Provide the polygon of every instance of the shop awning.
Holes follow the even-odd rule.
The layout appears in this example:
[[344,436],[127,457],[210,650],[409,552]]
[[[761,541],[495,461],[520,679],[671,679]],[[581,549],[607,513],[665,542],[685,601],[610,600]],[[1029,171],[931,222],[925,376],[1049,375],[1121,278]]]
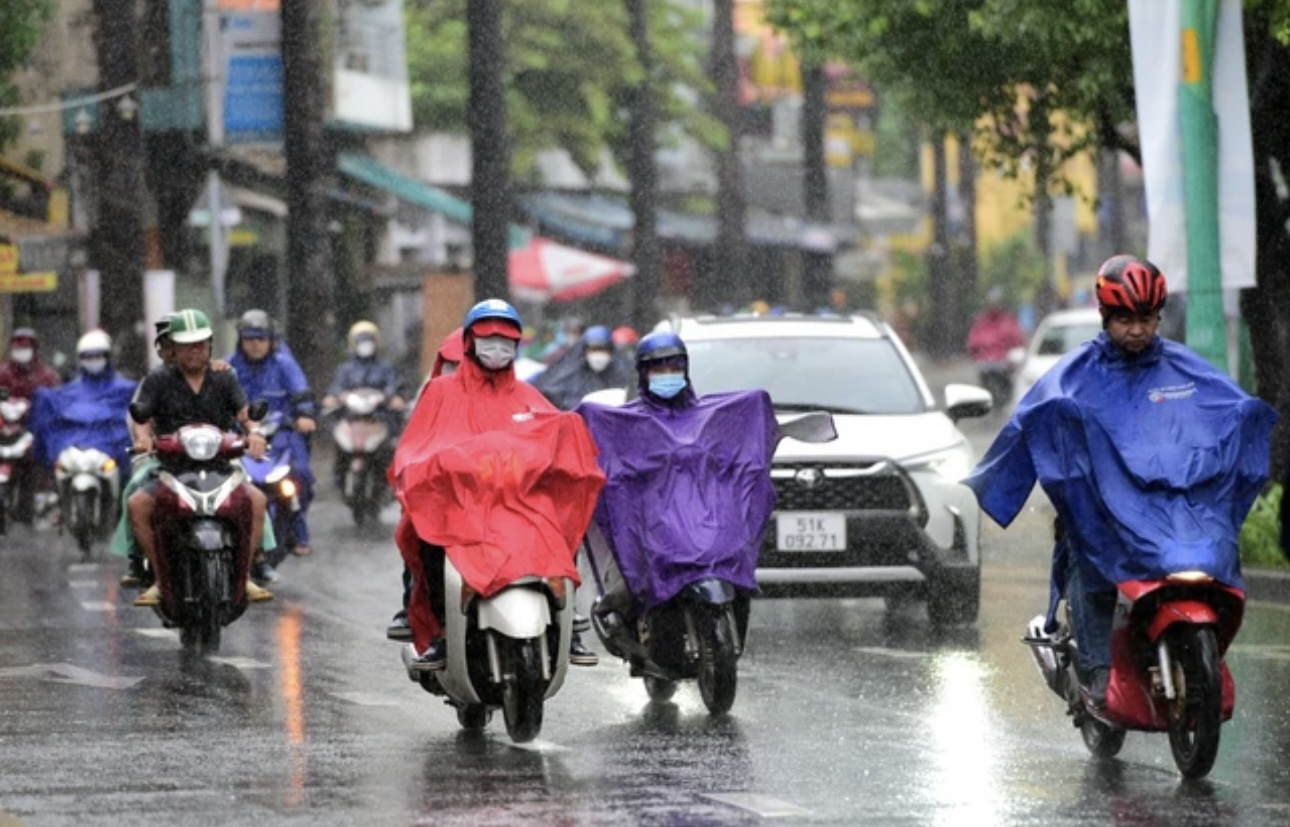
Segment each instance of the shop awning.
[[[388,168],[371,158],[357,153],[342,153],[338,160],[338,170],[343,174],[362,183],[385,192],[403,202],[441,215],[456,223],[470,226],[473,215],[473,208],[469,201]],[[512,224],[509,230],[509,240],[511,249],[520,249],[528,245],[530,233],[521,226]]]

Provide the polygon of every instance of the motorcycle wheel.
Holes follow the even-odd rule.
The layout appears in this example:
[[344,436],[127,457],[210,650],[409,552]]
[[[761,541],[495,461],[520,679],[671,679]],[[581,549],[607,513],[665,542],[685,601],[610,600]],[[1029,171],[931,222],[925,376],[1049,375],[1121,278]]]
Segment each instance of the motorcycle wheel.
[[93,518],[97,497],[97,492],[90,490],[76,492],[74,497],[71,510],[72,514],[72,532],[84,562],[91,558],[92,546],[95,533],[95,527]]
[[479,731],[485,729],[491,718],[491,713],[487,707],[481,704],[470,704],[463,706],[457,707],[457,718],[460,726],[464,729],[471,731]]
[[678,686],[677,682],[648,675],[643,678],[645,688],[651,701],[656,702],[665,702],[670,700],[676,693]]
[[540,732],[543,719],[543,708],[546,688],[542,675],[541,654],[537,639],[509,641],[504,664],[503,713],[508,735],[515,743],[524,743],[534,740]]
[[229,578],[222,556],[215,554],[207,554],[204,562],[205,590],[203,611],[198,629],[200,647],[204,654],[218,653],[221,644],[222,620],[222,596],[227,585]]
[[698,626],[702,637],[699,650],[700,666],[698,680],[701,696],[710,714],[715,716],[727,713],[733,705],[737,688],[737,659],[734,634],[731,625],[729,612],[722,610],[700,619]]
[[1173,667],[1176,698],[1171,702],[1167,702],[1170,744],[1176,766],[1185,777],[1193,779],[1204,777],[1212,768],[1218,752],[1222,719],[1222,696],[1221,663],[1215,631],[1212,627],[1186,626],[1173,636],[1169,646]]
[[1082,737],[1087,748],[1093,756],[1104,759],[1111,758],[1117,755],[1123,746],[1127,733],[1125,729],[1112,726],[1086,713],[1080,726]]

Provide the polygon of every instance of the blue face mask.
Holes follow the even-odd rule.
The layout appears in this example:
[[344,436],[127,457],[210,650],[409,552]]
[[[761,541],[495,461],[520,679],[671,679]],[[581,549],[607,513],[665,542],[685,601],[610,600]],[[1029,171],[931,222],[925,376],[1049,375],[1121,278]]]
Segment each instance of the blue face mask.
[[683,374],[661,374],[649,377],[648,386],[651,394],[664,399],[670,399],[678,395],[687,386],[687,380]]

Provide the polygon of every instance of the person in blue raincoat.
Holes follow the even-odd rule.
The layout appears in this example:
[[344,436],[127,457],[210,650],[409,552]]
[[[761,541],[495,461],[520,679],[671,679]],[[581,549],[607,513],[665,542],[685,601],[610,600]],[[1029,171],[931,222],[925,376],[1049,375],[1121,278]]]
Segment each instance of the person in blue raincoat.
[[661,330],[641,339],[636,356],[639,398],[617,409],[588,402],[575,409],[586,421],[600,452],[599,461],[607,479],[593,518],[611,548],[629,595],[610,589],[596,609],[602,617],[617,611],[625,621],[637,609],[644,613],[668,601],[688,584],[708,576],[725,580],[747,595],[757,591],[755,572],[763,532],[776,503],[770,468],[780,434],[769,395],[763,390],[697,395],[688,378],[688,350],[677,334]]
[[627,388],[636,380],[631,354],[616,347],[609,327],[596,325],[586,329],[577,343],[562,354],[531,382],[560,410],[572,410],[590,393],[611,388]]
[[1150,262],[1130,256],[1114,256],[1101,266],[1095,283],[1104,332],[1069,353],[1028,392],[966,483],[974,489],[986,513],[1005,527],[1018,515],[1037,480],[1056,509],[1060,531],[1054,554],[1046,632],[1056,631],[1056,607],[1063,594],[1070,606],[1083,696],[1092,707],[1103,706],[1111,658],[1111,627],[1118,583],[1158,579],[1181,570],[1199,570],[1234,588],[1242,588],[1238,542],[1240,526],[1269,474],[1270,438],[1277,413],[1183,345],[1156,335],[1168,292],[1163,274]]
[[314,494],[315,479],[311,469],[309,436],[316,428],[316,405],[302,369],[277,338],[273,321],[265,310],[251,309],[242,314],[237,325],[239,338],[237,350],[226,359],[235,372],[249,400],[268,402],[269,412],[281,415],[284,421],[294,423],[290,430],[278,432],[273,441],[275,450],[284,445],[289,454],[289,464],[298,482],[299,510],[296,514],[292,534],[295,543],[288,551],[298,556],[306,556],[313,550],[306,516]]
[[38,452],[35,459],[42,466],[52,468],[60,453],[70,446],[100,449],[115,461],[118,474],[128,467],[131,437],[126,421],[127,410],[136,386],[134,381],[121,376],[111,362],[111,339],[103,330],[91,330],[77,341],[78,378],[62,386],[36,389],[30,422]]

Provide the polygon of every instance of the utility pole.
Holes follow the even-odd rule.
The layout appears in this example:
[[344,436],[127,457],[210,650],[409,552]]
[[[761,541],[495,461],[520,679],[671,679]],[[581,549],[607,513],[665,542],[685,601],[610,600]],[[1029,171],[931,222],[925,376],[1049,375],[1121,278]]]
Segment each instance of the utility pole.
[[509,228],[511,204],[510,175],[510,154],[503,82],[504,51],[501,29],[504,0],[467,0],[469,68],[469,103],[468,122],[472,145],[472,236],[476,298],[509,298]]
[[333,162],[323,124],[324,108],[321,81],[324,71],[319,52],[319,27],[322,16],[317,0],[281,0],[284,115],[284,146],[287,168],[288,231],[287,236],[287,333],[293,350],[313,389],[324,388],[331,379],[337,342],[334,275],[331,244],[326,211],[325,188]]
[[749,300],[745,240],[746,201],[739,140],[738,72],[734,47],[733,0],[714,0],[709,73],[715,88],[711,106],[713,114],[725,129],[729,145],[717,155],[717,229],[715,251],[714,278],[701,279],[695,297],[697,303],[710,309],[721,303],[742,304]]
[[[98,218],[90,240],[94,259],[101,274],[101,302],[100,323],[118,345],[120,366],[141,372],[146,366],[144,339],[135,329],[142,317],[144,256],[142,203],[144,198],[144,148],[135,97],[105,100],[101,105],[99,153],[97,163]],[[94,0],[94,11],[97,19],[96,38],[101,89],[114,89],[138,81],[138,24],[134,0]]]
[[[803,66],[803,102],[801,118],[801,136],[803,147],[804,203],[805,219],[814,229],[820,230],[831,224],[829,190],[824,144],[824,131],[827,107],[826,96],[826,81],[822,61],[812,59]],[[807,310],[828,305],[833,281],[833,253],[827,249],[803,249],[803,296]]]
[[628,170],[631,188],[630,203],[635,218],[632,255],[636,269],[633,294],[633,323],[637,330],[650,330],[659,317],[656,302],[660,292],[661,254],[657,232],[657,173],[655,156],[657,116],[653,78],[654,64],[650,41],[646,0],[626,0],[630,20],[629,31],[642,73],[642,81],[630,92],[630,155]]
[[924,343],[932,357],[943,358],[951,353],[952,345],[948,338],[952,335],[951,313],[952,301],[950,290],[947,191],[948,180],[944,135],[937,130],[932,136],[933,188],[931,205],[933,239],[928,251],[928,309]]

